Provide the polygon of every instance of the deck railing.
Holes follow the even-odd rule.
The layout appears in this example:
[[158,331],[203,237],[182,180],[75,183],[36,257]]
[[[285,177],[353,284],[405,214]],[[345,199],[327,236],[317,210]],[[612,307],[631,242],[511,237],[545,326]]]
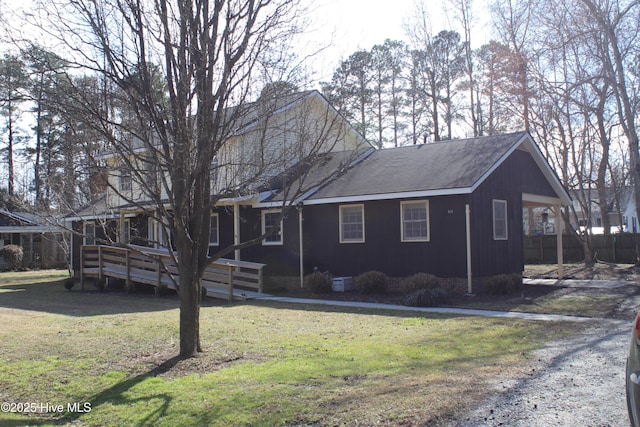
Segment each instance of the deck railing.
[[[123,279],[127,283],[143,283],[158,287],[165,286],[170,289],[175,289],[179,283],[178,269],[173,256],[166,250],[149,248],[141,246],[131,246],[124,248],[102,245],[83,245],[81,249],[80,276],[82,289],[86,278],[104,279],[109,278]],[[246,290],[262,293],[263,289],[263,279],[262,270],[265,264],[227,259],[219,259],[207,267],[202,279],[202,285],[208,296],[230,299],[243,299],[247,294]]]

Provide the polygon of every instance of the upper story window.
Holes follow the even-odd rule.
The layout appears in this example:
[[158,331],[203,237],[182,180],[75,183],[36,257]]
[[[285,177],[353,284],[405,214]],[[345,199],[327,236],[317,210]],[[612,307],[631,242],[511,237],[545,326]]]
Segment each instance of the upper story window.
[[425,200],[423,201],[413,201],[401,202],[401,211],[402,221],[401,225],[402,233],[401,239],[403,242],[418,241],[424,242],[429,241],[429,202]]
[[507,202],[504,200],[493,200],[493,230],[494,240],[508,240],[507,214]]
[[361,243],[365,241],[364,210],[364,205],[358,204],[360,205],[346,205],[340,206],[340,243]]
[[281,216],[281,211],[278,210],[274,211],[262,211],[262,233],[264,234],[276,228],[276,230],[265,238],[262,243],[265,245],[282,245],[283,243],[282,223]]
[[130,191],[132,188],[132,178],[131,171],[124,168],[120,170],[119,183],[119,190],[124,191]]

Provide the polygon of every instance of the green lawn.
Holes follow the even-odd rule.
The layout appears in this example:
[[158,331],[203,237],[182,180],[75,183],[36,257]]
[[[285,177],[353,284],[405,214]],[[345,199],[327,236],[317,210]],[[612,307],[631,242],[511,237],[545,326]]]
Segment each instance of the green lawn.
[[[0,401],[23,413],[0,411],[0,425],[174,426],[233,425],[372,425],[429,424],[453,417],[489,392],[491,382],[505,372],[526,375],[531,351],[570,330],[572,325],[542,323],[472,317],[426,315],[259,302],[235,303],[208,301],[201,311],[201,334],[206,353],[197,358],[178,360],[178,313],[176,296],[161,298],[150,295],[128,295],[120,292],[66,291],[61,283],[64,273],[0,273]],[[35,403],[25,408],[41,413],[25,413],[24,403]]]

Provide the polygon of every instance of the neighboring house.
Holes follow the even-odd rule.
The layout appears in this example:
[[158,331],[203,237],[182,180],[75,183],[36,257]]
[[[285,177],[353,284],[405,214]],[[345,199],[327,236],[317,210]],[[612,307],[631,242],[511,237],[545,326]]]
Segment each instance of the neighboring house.
[[[22,212],[10,212],[6,210],[0,209],[0,249],[9,244],[21,246],[23,250],[23,266],[29,268],[49,268],[66,266],[69,253],[68,246],[68,238],[65,238],[63,228],[52,224],[46,224],[35,215]],[[4,259],[0,259],[0,268],[7,267]]]
[[[606,188],[607,199],[605,203],[607,215],[609,220],[611,233],[619,233],[623,232],[638,233],[639,229],[635,205],[635,199],[633,193],[633,187],[629,186],[614,189],[610,187]],[[572,198],[572,207],[575,212],[575,216],[571,215],[571,223],[574,228],[578,230],[583,230],[587,228],[594,234],[604,234],[603,221],[600,204],[601,205],[597,189],[593,188],[589,188],[581,191],[571,191],[570,194]]]
[[[340,136],[341,142],[315,157],[299,180],[282,168],[264,179],[265,187],[223,198],[212,212],[211,252],[254,238],[273,228],[279,229],[260,244],[235,252],[236,259],[265,263],[265,275],[280,278],[300,278],[316,269],[338,276],[355,276],[366,271],[377,270],[396,278],[423,272],[450,279],[466,291],[475,292],[477,284],[494,275],[509,273],[521,274],[524,267],[523,209],[530,207],[551,207],[556,210],[572,201],[529,134],[524,132],[379,150],[364,147],[361,138],[345,121]],[[74,240],[74,268],[78,268],[79,245],[109,240],[140,243],[167,240],[169,236],[159,236],[154,221],[131,205],[114,205],[108,195],[74,217],[74,228],[85,236]],[[285,181],[297,188],[309,189],[294,200],[287,200],[278,184]],[[297,206],[279,223],[279,209],[286,200]],[[312,92],[304,97],[325,106],[323,110],[334,111],[319,94]],[[237,148],[251,141],[250,135],[239,134]],[[271,148],[277,151],[288,138],[282,135]],[[293,106],[284,109],[292,121],[296,116]],[[224,183],[225,170],[217,176]],[[292,165],[292,170],[299,171],[298,165]],[[558,247],[563,247],[560,233]]]

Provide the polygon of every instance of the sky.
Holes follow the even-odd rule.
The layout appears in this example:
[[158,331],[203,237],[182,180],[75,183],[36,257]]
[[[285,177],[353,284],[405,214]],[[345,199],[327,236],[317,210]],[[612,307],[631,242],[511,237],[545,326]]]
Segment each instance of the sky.
[[[416,9],[416,2],[423,1],[427,6],[431,16],[431,22],[434,34],[444,29],[454,29],[461,32],[453,14],[444,12],[448,0],[308,0],[311,5],[314,22],[309,28],[307,36],[311,41],[310,45],[328,46],[314,61],[319,72],[318,80],[323,81],[330,80],[334,69],[338,66],[339,62],[360,49],[370,50],[374,45],[383,43],[387,39],[408,41],[405,26],[412,21]],[[475,48],[489,41],[487,4],[488,0],[473,0],[474,14],[477,20],[473,34]]]

